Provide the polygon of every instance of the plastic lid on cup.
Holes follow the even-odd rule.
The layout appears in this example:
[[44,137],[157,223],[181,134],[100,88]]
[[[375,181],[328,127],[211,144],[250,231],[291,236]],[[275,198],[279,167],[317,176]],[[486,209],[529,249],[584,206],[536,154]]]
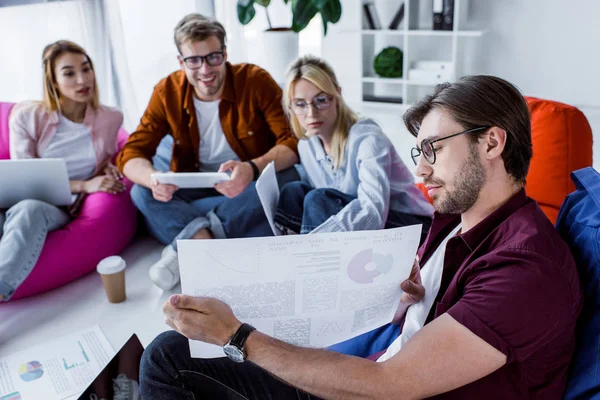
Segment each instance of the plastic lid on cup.
[[100,261],[97,267],[97,272],[101,274],[106,275],[114,274],[120,272],[125,269],[126,265],[125,261],[122,257],[118,256],[110,256]]

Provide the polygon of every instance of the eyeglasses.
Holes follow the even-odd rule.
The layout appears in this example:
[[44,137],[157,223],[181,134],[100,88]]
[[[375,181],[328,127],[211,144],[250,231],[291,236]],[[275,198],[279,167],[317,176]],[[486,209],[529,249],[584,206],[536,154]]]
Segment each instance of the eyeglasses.
[[190,56],[183,58],[183,61],[188,68],[193,70],[201,68],[205,61],[210,66],[219,66],[223,63],[224,59],[224,52],[223,50],[214,52],[208,54],[204,56]]
[[322,93],[314,97],[312,102],[307,102],[303,100],[294,100],[290,107],[289,107],[292,112],[297,115],[303,115],[307,114],[310,106],[312,105],[315,109],[320,110],[324,110],[328,109],[331,104],[333,97],[327,94]]
[[486,126],[482,127],[479,127],[468,130],[447,136],[439,139],[433,140],[426,139],[422,140],[420,149],[418,146],[411,149],[411,156],[414,163],[416,166],[418,163],[418,159],[422,153],[428,163],[433,165],[436,160],[436,153],[437,149],[433,145],[434,143],[464,134],[476,132],[489,129],[491,126]]

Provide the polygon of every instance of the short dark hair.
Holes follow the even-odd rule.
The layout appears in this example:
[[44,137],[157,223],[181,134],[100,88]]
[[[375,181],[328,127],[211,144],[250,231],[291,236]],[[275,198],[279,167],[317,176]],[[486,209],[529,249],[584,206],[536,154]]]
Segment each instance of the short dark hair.
[[[483,126],[494,126],[504,129],[507,133],[506,145],[502,154],[506,171],[519,183],[524,183],[526,178],[533,153],[532,144],[530,114],[527,102],[515,86],[503,79],[494,76],[477,75],[463,77],[458,82],[438,84],[433,94],[427,96],[406,111],[403,117],[405,125],[412,135],[417,136],[423,119],[434,109],[439,108],[449,112],[455,121],[463,126],[465,130]],[[478,139],[478,135],[469,135],[473,141]]]
[[220,42],[222,48],[225,48],[226,32],[222,24],[215,20],[196,13],[192,13],[187,15],[179,21],[174,31],[174,40],[179,53],[181,53],[181,46],[186,40],[195,41],[203,41],[214,35]]

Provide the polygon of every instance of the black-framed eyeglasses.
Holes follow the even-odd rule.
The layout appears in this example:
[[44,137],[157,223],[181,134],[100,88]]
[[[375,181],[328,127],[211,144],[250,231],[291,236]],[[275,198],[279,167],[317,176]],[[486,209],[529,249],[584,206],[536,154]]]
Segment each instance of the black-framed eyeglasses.
[[292,112],[297,115],[303,115],[307,114],[310,106],[312,106],[318,110],[324,110],[328,109],[331,104],[333,97],[325,93],[321,93],[313,98],[312,102],[307,102],[304,100],[293,100],[291,105],[289,107]]
[[190,56],[183,58],[183,61],[188,68],[193,70],[201,68],[205,61],[210,66],[219,66],[223,63],[224,59],[224,50],[213,52],[208,54],[204,56]]
[[482,130],[486,130],[490,128],[490,126],[483,126],[464,131],[434,140],[424,139],[422,140],[420,148],[418,146],[411,149],[411,156],[414,163],[416,166],[418,163],[418,159],[422,153],[428,163],[433,165],[436,160],[436,153],[437,149],[433,145],[434,143],[464,134],[472,133],[477,132]]

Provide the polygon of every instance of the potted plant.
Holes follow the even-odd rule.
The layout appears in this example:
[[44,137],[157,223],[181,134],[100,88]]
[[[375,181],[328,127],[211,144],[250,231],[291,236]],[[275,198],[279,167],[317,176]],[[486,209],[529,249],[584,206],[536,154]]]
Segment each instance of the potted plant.
[[271,0],[238,0],[237,11],[239,21],[244,25],[250,23],[256,14],[255,4],[264,7],[269,27],[260,37],[261,43],[258,49],[260,53],[255,55],[257,60],[260,60],[260,66],[266,69],[278,83],[282,84],[285,78],[284,74],[288,64],[298,57],[298,32],[302,31],[317,14],[321,16],[324,34],[327,34],[327,27],[329,23],[335,23],[339,21],[342,10],[340,0],[282,0],[286,5],[291,4],[292,20],[292,25],[288,27],[274,27],[271,21],[268,10]]

